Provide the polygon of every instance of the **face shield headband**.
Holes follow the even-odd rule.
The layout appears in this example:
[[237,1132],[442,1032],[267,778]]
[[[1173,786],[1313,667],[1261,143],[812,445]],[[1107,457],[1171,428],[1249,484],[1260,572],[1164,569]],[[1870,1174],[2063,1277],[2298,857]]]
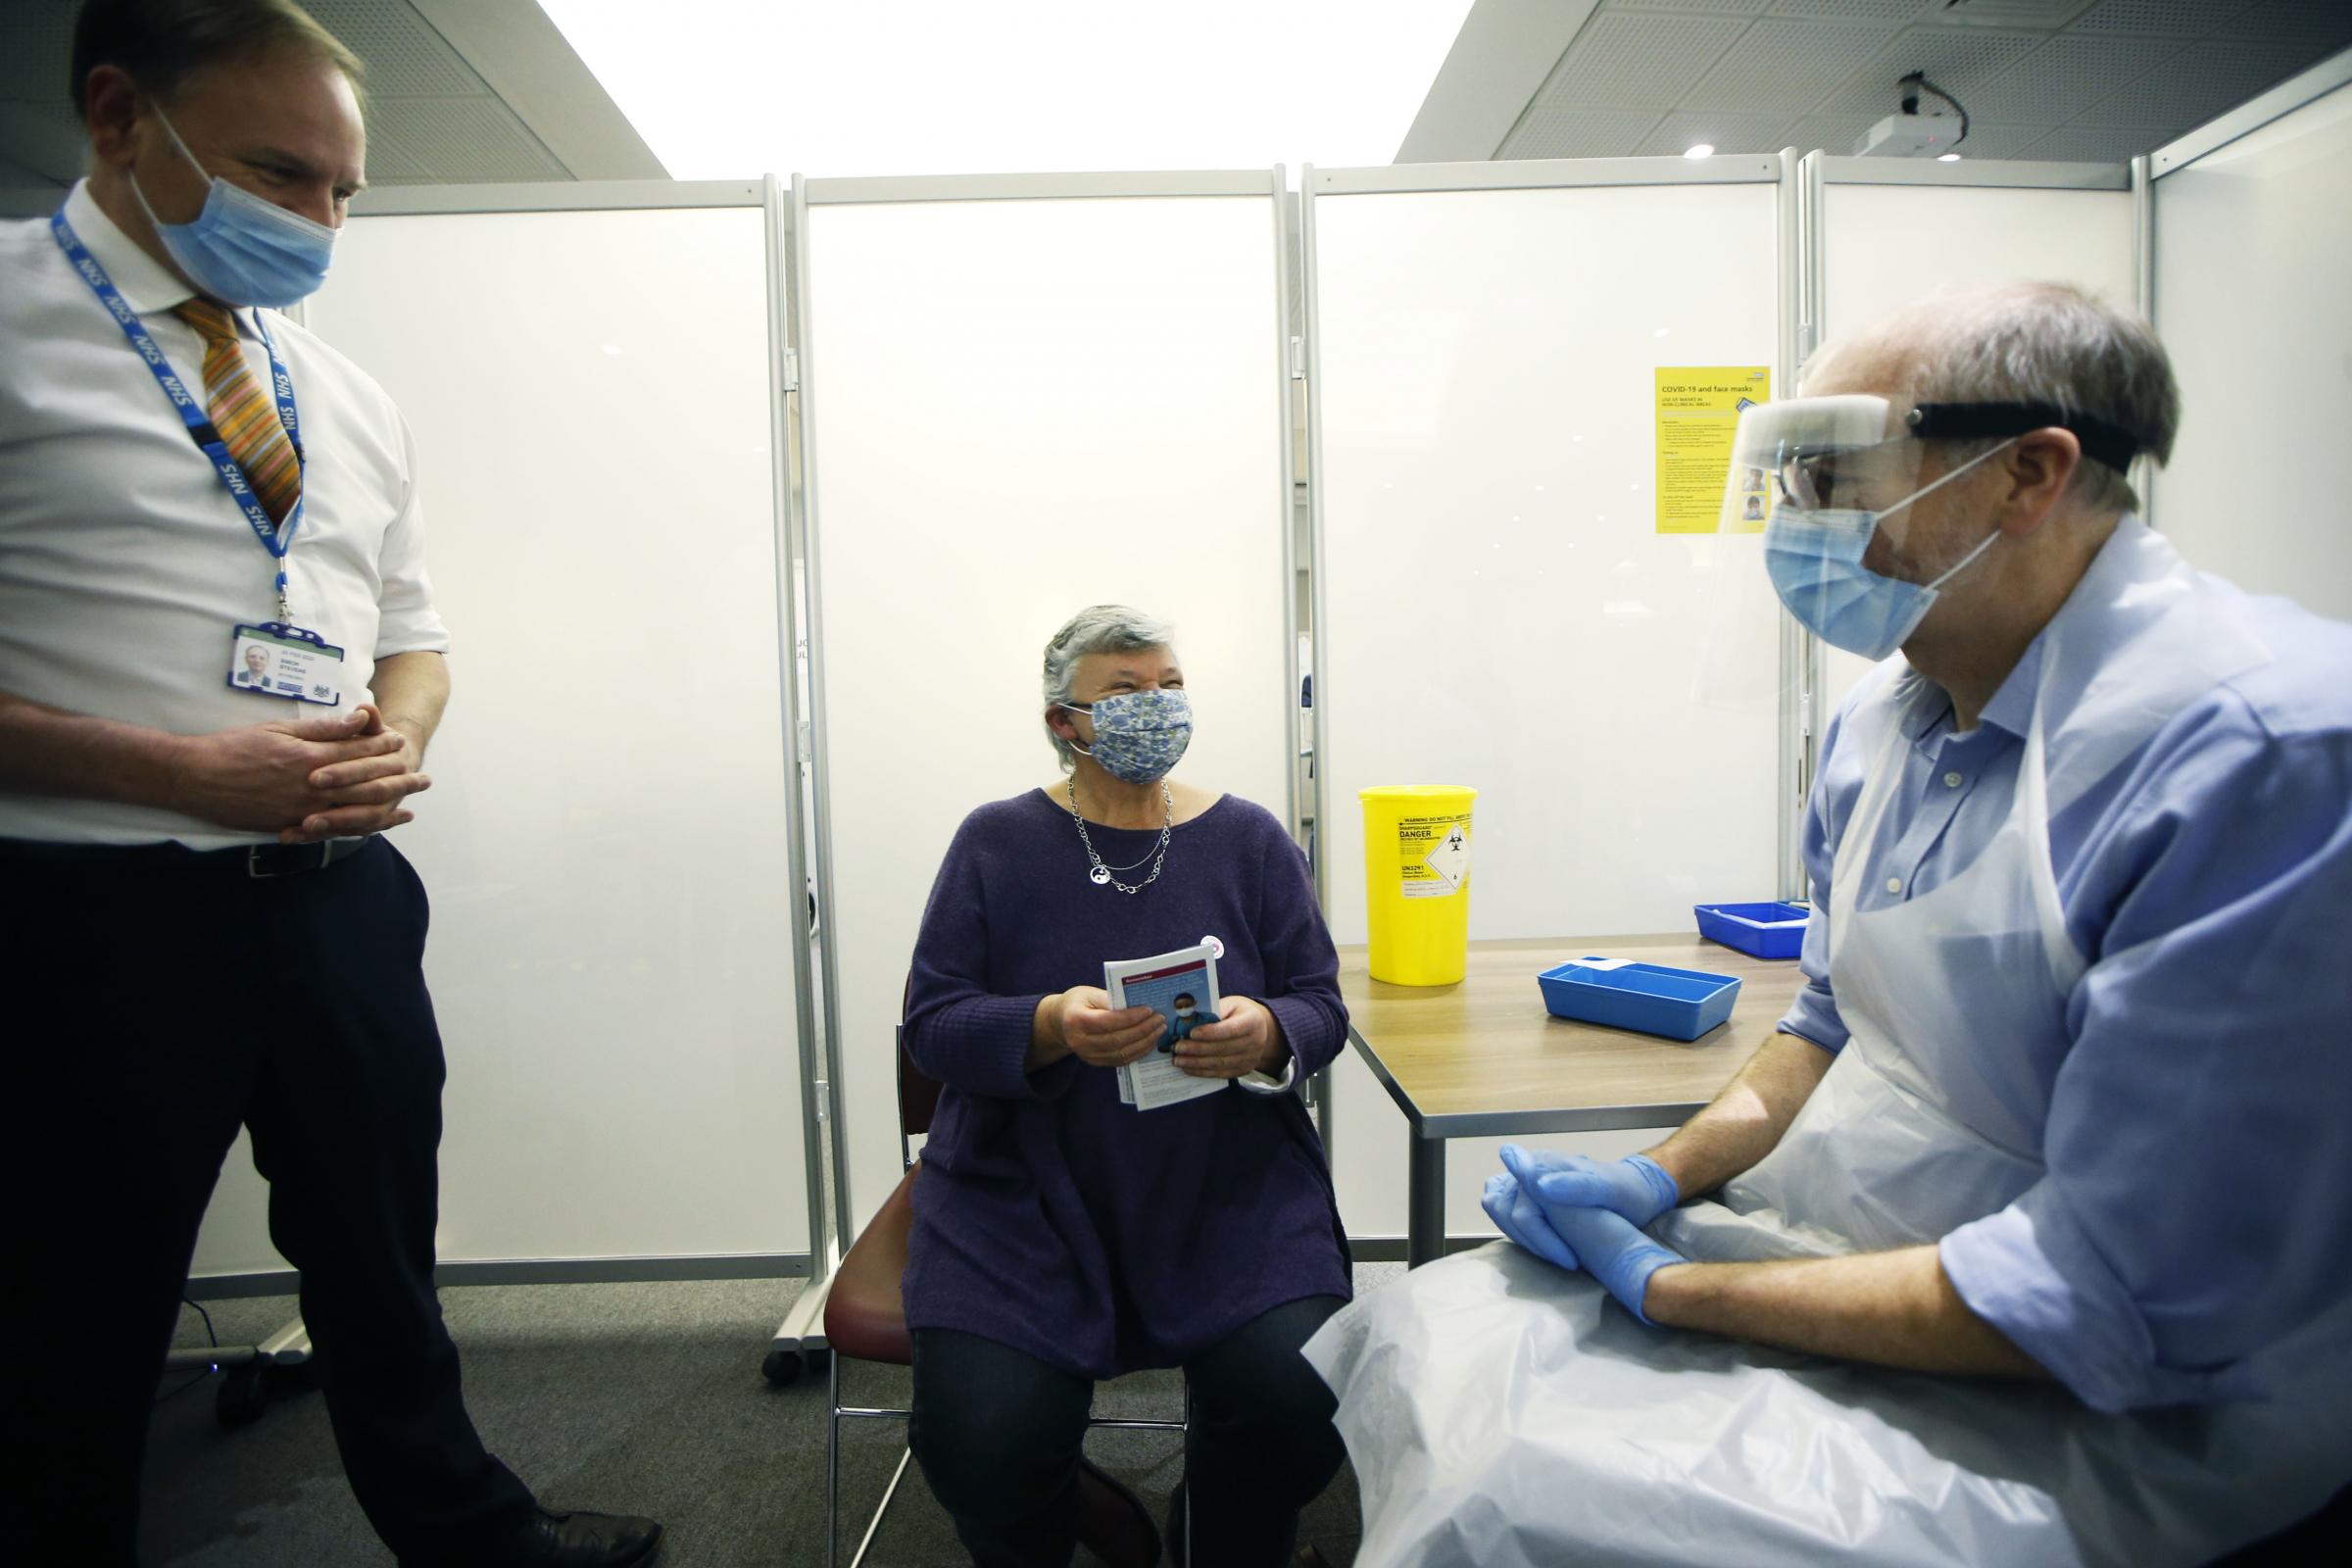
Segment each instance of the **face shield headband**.
[[2074,432],[2085,457],[2123,474],[2141,448],[2137,437],[2106,420],[2036,401],[1921,403],[1909,409],[1897,424],[1888,399],[1858,394],[1789,400],[1751,407],[1740,416],[1719,527],[1723,533],[1754,532],[1785,504],[1808,511],[1863,511],[1916,491],[1926,441],[2003,439],[2053,426]]
[[[1910,410],[1893,435],[1892,406],[1881,397],[1848,394],[1749,409],[1738,428],[1722,524],[1725,531],[1765,518],[1765,564],[1777,594],[1792,616],[1826,642],[1874,661],[1888,656],[1919,626],[1944,585],[1984,555],[1999,535],[1989,532],[1964,559],[1925,584],[1883,575],[1862,564],[1872,538],[1884,529],[1899,544],[1913,503],[1984,463],[2028,431],[2065,423],[2061,411],[2038,404],[1922,404]],[[2080,419],[2084,453],[2112,466],[2129,465],[2135,444],[2106,421]],[[2000,444],[1921,483],[1927,440],[1993,440]]]

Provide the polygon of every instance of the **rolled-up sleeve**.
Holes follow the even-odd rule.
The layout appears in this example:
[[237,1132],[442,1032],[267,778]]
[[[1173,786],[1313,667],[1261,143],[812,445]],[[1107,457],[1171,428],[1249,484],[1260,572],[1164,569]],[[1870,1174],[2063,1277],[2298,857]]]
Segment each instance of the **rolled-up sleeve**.
[[378,626],[374,656],[378,661],[413,652],[448,653],[450,637],[435,608],[431,583],[425,566],[422,509],[415,437],[403,418],[400,429],[406,489],[401,509],[386,529],[378,554]]
[[1951,1233],[1939,1246],[1944,1270],[1967,1304],[2096,1409],[2260,1396],[2245,1361],[2352,1294],[2352,1056],[2345,1024],[2352,1015],[2352,738],[2339,731],[2278,739],[2246,721],[2242,738],[2220,737],[2132,787],[2132,808],[2083,854],[2132,868],[2110,885],[2077,892],[2115,909],[2069,1008],[2073,1044],[2054,1085],[2044,1146],[2047,1175],[2008,1208]]
[[1004,1099],[1045,1100],[1066,1093],[1080,1065],[1068,1055],[1032,1073],[1024,1070],[1035,1015],[1044,995],[995,996],[987,990],[990,916],[979,838],[968,819],[949,847],[923,916],[911,962],[904,1020],[905,1047],[917,1067],[940,1082],[968,1093]]

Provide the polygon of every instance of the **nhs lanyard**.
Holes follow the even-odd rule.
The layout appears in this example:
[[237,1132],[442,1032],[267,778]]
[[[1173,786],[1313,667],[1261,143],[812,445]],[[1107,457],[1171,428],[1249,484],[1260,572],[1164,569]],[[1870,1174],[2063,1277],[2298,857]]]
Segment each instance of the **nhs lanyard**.
[[[199,399],[188,390],[99,263],[78,238],[61,208],[52,218],[53,236],[67,258],[121,327],[181,417],[197,447],[211,460],[220,482],[277,566],[274,581],[280,622],[291,622],[286,558],[303,514],[304,500],[299,496],[281,527],[270,517]],[[293,445],[298,467],[306,465],[291,378],[258,311],[254,318],[270,359],[277,413]]]

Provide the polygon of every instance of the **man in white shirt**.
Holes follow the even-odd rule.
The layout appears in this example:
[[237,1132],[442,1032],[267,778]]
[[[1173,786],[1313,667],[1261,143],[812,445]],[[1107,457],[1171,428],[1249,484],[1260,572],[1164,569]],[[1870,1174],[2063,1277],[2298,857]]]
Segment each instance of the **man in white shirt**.
[[[14,1104],[8,1181],[24,1253],[76,1281],[76,1351],[19,1360],[11,1556],[23,1561],[131,1564],[144,1431],[201,1215],[240,1124],[270,1186],[271,1238],[302,1274],[302,1306],[348,1477],[371,1523],[404,1564],[643,1565],[660,1551],[652,1520],[547,1512],[476,1437],[432,1285],[443,1056],[420,966],[428,910],[419,879],[380,833],[412,819],[423,756],[448,695],[444,633],[423,567],[413,447],[400,414],[373,380],[287,318],[251,308],[293,304],[321,281],[366,155],[355,58],[288,0],[87,0],[75,27],[73,87],[91,139],[90,172],[53,220],[0,224],[0,909],[17,936],[0,954]],[[256,689],[270,669],[300,682],[301,701]],[[266,979],[249,962],[257,931],[272,952]]]

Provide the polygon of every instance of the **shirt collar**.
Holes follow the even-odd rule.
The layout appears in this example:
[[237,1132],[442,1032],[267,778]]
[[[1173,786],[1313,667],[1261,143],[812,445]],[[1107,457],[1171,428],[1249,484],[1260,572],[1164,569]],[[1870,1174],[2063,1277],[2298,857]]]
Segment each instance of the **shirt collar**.
[[143,316],[168,311],[196,296],[193,290],[123,232],[101,209],[90,194],[86,178],[76,183],[63,204],[67,220],[88,252],[101,266],[131,310]]
[[[1979,716],[1981,721],[2022,740],[2030,729],[2051,645],[2061,641],[2098,648],[2110,640],[2106,623],[2131,574],[2135,544],[2147,531],[2134,515],[2123,516],[2063,605],[2033,641]],[[1916,743],[1923,741],[1950,710],[1949,701],[1941,689],[1913,672],[1908,672],[1929,695],[1914,693],[1903,722],[1906,735]]]

